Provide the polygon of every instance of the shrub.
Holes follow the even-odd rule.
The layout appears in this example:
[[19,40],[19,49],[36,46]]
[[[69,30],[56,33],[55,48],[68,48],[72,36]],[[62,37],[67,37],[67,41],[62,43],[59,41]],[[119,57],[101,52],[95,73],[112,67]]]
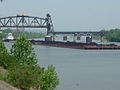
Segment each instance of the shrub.
[[0,54],[0,66],[6,69],[7,69],[17,64],[17,62],[16,58],[8,54]]
[[0,40],[0,54],[6,54],[7,52],[7,50],[4,43]]
[[8,53],[6,48],[4,44],[5,43],[0,42],[0,66],[7,70],[8,70],[6,75],[7,76],[3,77],[5,73],[6,72],[4,72],[0,70],[0,79],[7,81],[7,82],[16,87],[21,89],[22,90],[29,90],[31,88],[36,88],[38,90],[40,86],[40,90],[53,90],[59,84],[59,80],[54,66],[50,65],[47,70],[45,70],[39,66],[37,65],[37,61],[36,56],[33,50],[32,45],[29,41],[27,41],[22,35],[12,46],[10,54]]
[[11,53],[12,55],[17,58],[18,61],[17,62],[22,65],[33,65],[37,64],[37,61],[36,56],[33,50],[32,45],[31,43],[22,36],[17,40],[16,41],[12,46],[11,51]]
[[16,66],[18,67],[14,67],[9,70],[8,81],[10,84],[14,86],[23,90],[29,90],[31,88],[35,87],[39,87],[40,80],[40,76],[42,72],[41,68],[38,66]]
[[48,69],[43,72],[41,78],[40,83],[40,87],[41,89],[39,90],[53,90],[55,88],[57,88],[55,87],[59,84],[59,80],[57,74],[55,70],[55,67],[52,65],[48,66]]
[[0,68],[0,80],[7,80],[8,72],[7,70],[1,67]]

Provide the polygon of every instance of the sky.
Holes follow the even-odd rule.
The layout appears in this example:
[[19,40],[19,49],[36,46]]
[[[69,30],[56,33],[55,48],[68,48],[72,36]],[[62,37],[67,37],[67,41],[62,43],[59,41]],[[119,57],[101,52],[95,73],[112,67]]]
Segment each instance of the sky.
[[99,31],[103,29],[110,30],[108,29],[120,28],[120,0],[4,0],[4,2],[0,3],[0,17],[11,16],[19,14],[23,12],[26,14],[24,15],[43,17],[41,18],[46,17],[46,13],[50,13],[54,26],[55,31]]

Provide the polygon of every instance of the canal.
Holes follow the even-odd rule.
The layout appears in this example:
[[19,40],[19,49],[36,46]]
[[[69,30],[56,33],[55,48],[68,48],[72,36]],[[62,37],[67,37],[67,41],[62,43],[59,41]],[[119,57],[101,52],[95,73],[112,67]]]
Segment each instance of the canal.
[[[88,50],[72,49],[62,48],[43,46],[37,45],[33,45],[34,48],[37,55],[38,61],[40,66],[42,66],[46,67],[51,64],[53,64],[56,68],[56,70],[59,76],[60,81],[60,85],[55,89],[58,90],[120,90],[120,50]],[[12,43],[5,43],[8,48],[10,48]]]

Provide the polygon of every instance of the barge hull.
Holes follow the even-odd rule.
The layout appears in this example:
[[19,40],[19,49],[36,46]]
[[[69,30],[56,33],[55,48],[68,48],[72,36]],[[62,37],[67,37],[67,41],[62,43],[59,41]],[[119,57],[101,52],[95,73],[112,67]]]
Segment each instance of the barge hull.
[[93,50],[98,50],[111,49],[120,49],[120,46],[112,44],[103,44],[89,43],[82,43],[68,42],[57,42],[53,41],[55,42],[51,41],[47,42],[49,41],[45,42],[47,41],[35,41],[31,40],[30,42],[35,45],[39,45],[48,46],[56,47],[67,48],[80,49]]

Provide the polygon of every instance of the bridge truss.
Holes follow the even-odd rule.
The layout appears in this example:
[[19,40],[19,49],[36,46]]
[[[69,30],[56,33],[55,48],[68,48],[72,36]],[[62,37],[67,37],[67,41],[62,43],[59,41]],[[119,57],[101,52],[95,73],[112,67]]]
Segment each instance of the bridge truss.
[[98,35],[102,36],[108,32],[99,32],[95,31],[97,32],[93,31],[93,32],[88,31],[88,32],[85,31],[81,32],[83,31],[79,32],[54,32],[54,29],[52,21],[50,14],[48,14],[47,13],[46,18],[43,18],[31,16],[20,15],[14,16],[4,17],[0,18],[0,28],[46,28],[47,30],[47,35],[52,34],[53,36],[57,34],[74,34],[74,36],[78,35],[85,36],[90,35],[88,36]]
[[53,24],[51,18],[52,17],[48,14],[47,13],[46,18],[35,17],[33,16],[28,16],[22,15],[12,16],[0,18],[0,28],[6,28],[4,27],[13,28],[46,28],[47,30],[47,35],[54,32]]

